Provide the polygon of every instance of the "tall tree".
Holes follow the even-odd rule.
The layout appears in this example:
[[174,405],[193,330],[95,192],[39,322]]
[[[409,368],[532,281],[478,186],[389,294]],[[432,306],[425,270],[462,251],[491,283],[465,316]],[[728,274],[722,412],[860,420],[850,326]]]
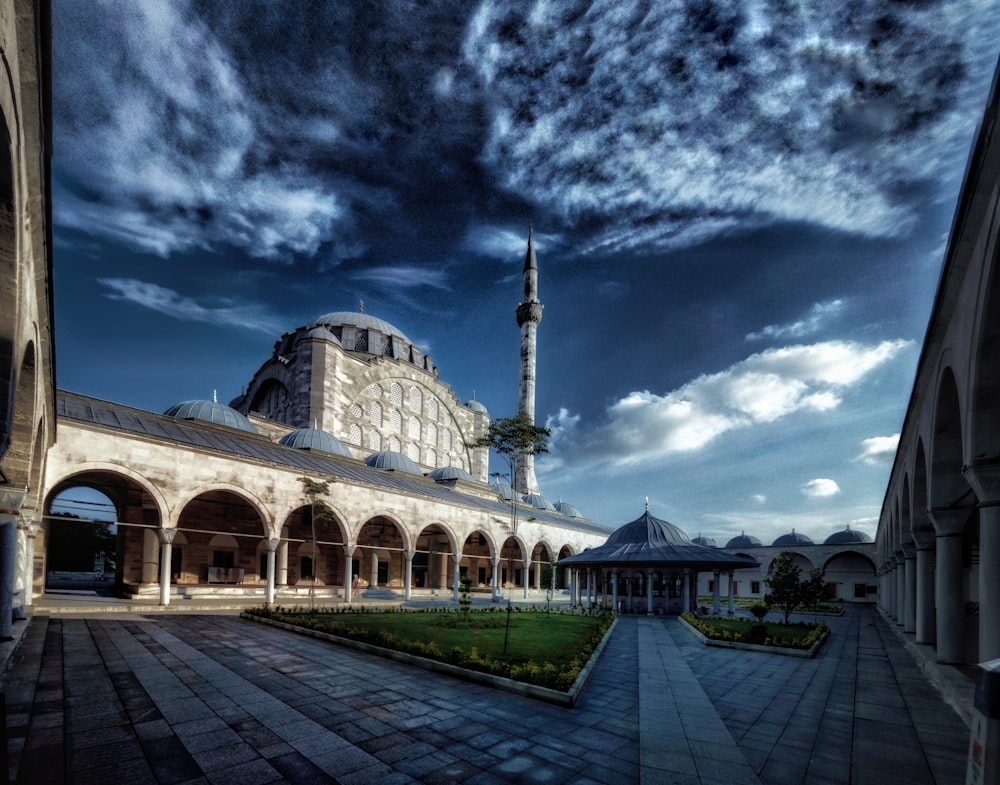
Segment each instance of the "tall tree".
[[309,503],[312,540],[312,581],[310,587],[310,608],[315,609],[315,589],[317,578],[319,555],[316,527],[317,521],[333,521],[333,512],[328,503],[322,497],[329,495],[329,483],[325,481],[317,481],[303,476],[297,479],[303,484],[303,494]]
[[524,456],[535,455],[548,452],[548,440],[551,434],[550,429],[536,425],[526,413],[521,412],[514,417],[491,420],[487,433],[474,442],[472,446],[490,448],[505,460],[510,471],[511,484],[514,488],[517,465]]
[[793,555],[788,552],[782,552],[775,557],[772,563],[772,572],[763,580],[770,590],[765,597],[765,602],[769,608],[776,605],[784,614],[784,622],[788,624],[790,614],[803,600],[803,584],[800,580],[801,568],[794,564]]

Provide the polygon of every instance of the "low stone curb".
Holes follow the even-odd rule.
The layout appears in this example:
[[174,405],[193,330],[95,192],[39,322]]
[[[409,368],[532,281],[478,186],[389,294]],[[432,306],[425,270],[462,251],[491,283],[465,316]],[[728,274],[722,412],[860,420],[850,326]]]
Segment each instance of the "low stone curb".
[[563,706],[572,707],[585,686],[618,621],[614,621],[569,690],[565,692],[526,683],[488,673],[468,669],[455,665],[311,629],[243,612],[240,618],[334,643],[343,647],[372,654],[426,670],[445,674],[468,681],[482,684],[514,694]]
[[679,617],[681,624],[698,640],[704,645],[748,651],[752,651],[792,657],[807,658],[813,658],[831,634],[828,628],[819,639],[807,650],[730,641],[726,641],[707,637],[684,619]]

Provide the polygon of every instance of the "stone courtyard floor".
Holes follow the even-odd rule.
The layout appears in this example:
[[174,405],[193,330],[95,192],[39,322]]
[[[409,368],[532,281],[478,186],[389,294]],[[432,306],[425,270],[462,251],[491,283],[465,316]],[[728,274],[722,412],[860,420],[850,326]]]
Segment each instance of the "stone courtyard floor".
[[956,713],[939,698],[884,620],[872,608],[854,608],[830,622],[834,634],[814,660],[702,647],[673,619],[623,616],[576,708],[556,707],[247,622],[231,614],[35,614],[4,677],[12,781],[32,785],[51,783],[200,783],[248,785],[259,783],[482,783],[671,783],[675,785],[876,785],[953,785],[964,782],[968,730]]

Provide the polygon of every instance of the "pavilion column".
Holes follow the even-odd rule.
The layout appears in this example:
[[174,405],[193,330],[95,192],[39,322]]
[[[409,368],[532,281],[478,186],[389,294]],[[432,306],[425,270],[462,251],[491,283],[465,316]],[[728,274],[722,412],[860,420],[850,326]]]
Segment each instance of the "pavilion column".
[[915,633],[916,620],[916,551],[911,547],[905,550],[904,567],[904,614],[903,618],[904,632]]
[[594,578],[593,571],[588,568],[587,573],[587,605],[588,609],[593,609],[594,605]]
[[713,613],[718,616],[721,613],[720,600],[720,578],[721,572],[718,568],[713,571],[714,582],[713,580]]
[[919,532],[921,534],[913,533],[917,544],[915,566],[915,642],[919,644],[935,644],[934,564],[935,544],[934,532]]
[[404,600],[409,601],[412,596],[412,571],[413,559],[415,555],[415,550],[404,550]]
[[651,567],[647,572],[646,581],[647,614],[648,615],[653,615],[653,571]]
[[266,568],[267,570],[265,596],[265,604],[270,605],[275,602],[276,592],[275,572],[276,560],[276,549],[280,544],[280,539],[276,538],[268,538],[266,542],[267,552]]
[[522,562],[523,593],[523,597],[526,599],[528,597],[529,587],[530,557],[525,557]]
[[[276,553],[277,566],[276,583],[279,585],[286,586],[288,582],[288,557],[289,545],[287,537],[287,528],[282,530],[282,540]],[[352,571],[349,565],[345,575],[350,576]]]
[[346,603],[350,603],[352,599],[355,576],[353,573],[353,555],[356,549],[357,545],[348,545],[344,544],[345,560],[345,579],[344,598]]
[[160,574],[160,604],[168,607],[170,600],[171,559],[172,553],[172,543],[177,533],[177,529],[160,529],[158,533],[161,541]]
[[491,556],[492,573],[491,582],[491,598],[493,602],[497,602],[499,595],[499,572],[500,556]]
[[683,568],[682,589],[682,599],[684,612],[690,611],[692,602],[691,585],[691,572],[690,568]]
[[979,646],[978,661],[983,662],[1000,658],[1000,459],[994,458],[986,461],[976,461],[964,470],[964,476],[975,492],[979,505]]
[[937,662],[944,664],[958,664],[964,662],[964,623],[962,581],[962,531],[971,511],[961,508],[954,509],[938,508],[927,511],[936,529],[936,604]]
[[627,590],[628,604],[627,609],[630,614],[632,612],[633,588],[634,579],[634,575],[630,572],[627,579],[627,584],[628,592]]
[[459,601],[460,587],[460,577],[461,579],[460,569],[461,553],[452,555],[453,567],[453,601],[457,603]]
[[618,569],[613,569],[611,574],[612,578],[612,602],[613,604],[612,609],[616,614],[619,610],[618,591]]
[[728,597],[728,615],[731,616],[735,615],[735,595],[734,574],[734,570],[728,570],[728,577],[729,586]]

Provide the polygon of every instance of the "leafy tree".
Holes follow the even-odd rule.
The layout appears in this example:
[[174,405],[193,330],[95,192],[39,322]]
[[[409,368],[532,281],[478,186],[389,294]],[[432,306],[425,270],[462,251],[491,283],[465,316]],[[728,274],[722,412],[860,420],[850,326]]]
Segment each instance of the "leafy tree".
[[792,554],[788,552],[782,552],[775,557],[772,563],[772,570],[770,575],[764,578],[764,582],[771,591],[765,595],[765,602],[768,607],[777,606],[784,614],[784,622],[788,623],[790,614],[803,600],[803,585],[800,579],[801,568],[794,564]]
[[514,488],[517,465],[523,457],[548,452],[547,441],[551,434],[550,429],[536,425],[526,413],[520,412],[515,417],[495,419],[491,421],[486,434],[475,441],[471,446],[480,448],[485,447],[491,449],[502,457],[507,463],[510,470],[511,484]]
[[809,577],[802,585],[803,598],[802,602],[806,607],[814,610],[818,608],[823,598],[825,591],[825,583],[822,571],[818,568],[814,568],[809,573]]
[[[310,517],[313,549],[312,550],[312,582],[310,588],[310,603],[311,609],[315,609],[315,589],[317,577],[318,557],[318,549],[316,529],[317,521],[324,522],[333,520],[333,510],[322,497],[329,494],[329,482],[313,480],[304,476],[298,478],[303,486],[303,493],[310,505]],[[345,577],[345,582],[350,578]]]

